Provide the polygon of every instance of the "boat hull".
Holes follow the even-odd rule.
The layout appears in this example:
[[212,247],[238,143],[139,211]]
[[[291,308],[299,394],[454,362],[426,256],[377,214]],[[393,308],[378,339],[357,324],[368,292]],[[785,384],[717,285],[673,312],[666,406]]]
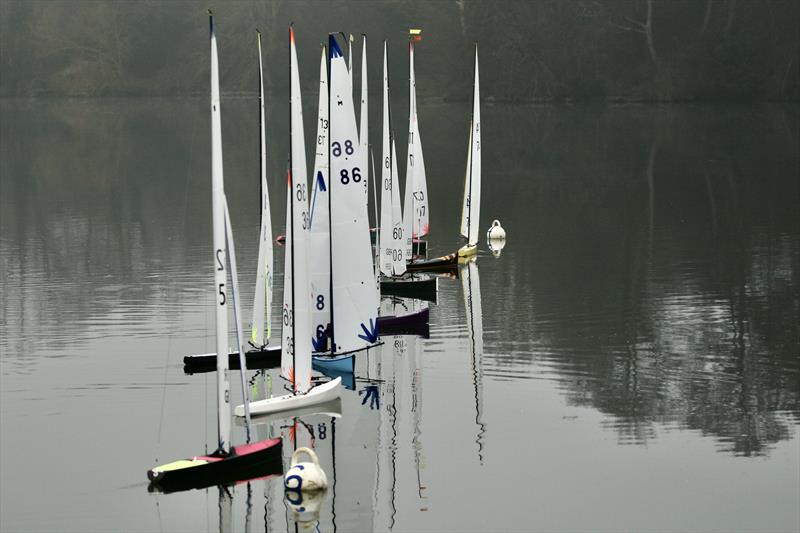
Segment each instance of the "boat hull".
[[379,336],[402,335],[407,334],[420,336],[424,338],[429,338],[429,321],[430,309],[426,307],[420,310],[400,315],[378,317],[379,331]]
[[[298,395],[289,394],[249,403],[251,416],[256,416],[262,414],[267,414],[301,408],[311,405],[329,401],[339,397],[341,392],[341,378],[337,378],[329,382],[311,388],[306,394]],[[237,405],[234,410],[235,416],[244,417],[244,405]]]
[[459,258],[464,258],[471,257],[477,254],[477,244],[472,246],[464,246],[458,250],[457,254]]
[[420,299],[433,302],[437,302],[437,293],[438,283],[435,277],[423,279],[415,279],[411,278],[405,279],[382,279],[380,283],[380,291],[382,295],[388,295]]
[[206,456],[199,456],[153,468],[147,472],[150,483],[148,490],[152,492],[173,492],[204,488],[212,486],[229,484],[244,480],[283,474],[282,439],[276,438],[234,447],[233,452],[227,456],[220,456],[213,454]]
[[[245,353],[246,364],[248,369],[263,369],[276,368],[280,367],[281,346],[270,346],[262,350],[250,350]],[[208,354],[202,354],[185,356],[183,360],[184,364],[184,372],[187,374],[204,373],[216,371],[216,353],[210,353]],[[228,362],[230,370],[240,370],[239,352],[230,352]]]
[[407,270],[411,272],[430,271],[439,271],[456,270],[458,263],[458,253],[452,253],[445,256],[429,259],[419,260],[413,261],[406,266]]
[[353,354],[347,354],[349,355],[335,356],[318,356],[316,355],[312,357],[312,368],[321,372],[332,371],[338,373],[353,373],[355,366],[355,358]]

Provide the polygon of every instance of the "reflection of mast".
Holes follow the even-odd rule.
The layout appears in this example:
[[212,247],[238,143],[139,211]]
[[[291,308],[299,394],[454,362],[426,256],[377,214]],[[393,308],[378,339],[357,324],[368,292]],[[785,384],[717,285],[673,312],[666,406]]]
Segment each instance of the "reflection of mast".
[[219,529],[220,533],[232,532],[232,495],[224,485],[218,485],[219,495]]
[[[392,512],[389,528],[390,530],[394,527],[395,521],[396,509],[395,502],[396,484],[397,479],[396,474],[397,446],[397,417],[396,394],[396,383],[393,379],[392,392],[392,399],[391,408],[389,409],[392,432],[391,445],[391,471],[392,475],[391,490],[391,496],[390,500]],[[396,369],[394,364],[395,358],[392,357],[395,381],[397,374]],[[393,345],[395,347],[396,341]]]
[[336,495],[336,485],[337,481],[336,472],[336,455],[335,451],[336,433],[335,417],[331,417],[331,451],[333,467],[332,469],[333,473],[332,494],[332,502],[331,506],[333,531],[336,532],[336,513],[335,509]]
[[[409,351],[414,355],[412,360],[411,354],[407,354],[409,361],[414,361],[411,368],[412,374],[412,399],[413,429],[412,444],[414,455],[417,474],[418,490],[419,499],[427,499],[422,492],[428,487],[422,486],[421,475],[421,470],[424,466],[422,455],[422,444],[420,439],[421,433],[422,391],[422,368],[415,337],[409,337],[407,341],[409,347]],[[427,510],[424,506],[421,510]]]
[[460,277],[462,281],[466,314],[467,326],[469,335],[476,415],[475,420],[478,430],[476,440],[478,448],[478,456],[480,464],[483,464],[483,437],[486,431],[486,427],[482,420],[483,391],[482,386],[482,366],[483,342],[482,315],[479,274],[476,261],[474,259],[461,267]]

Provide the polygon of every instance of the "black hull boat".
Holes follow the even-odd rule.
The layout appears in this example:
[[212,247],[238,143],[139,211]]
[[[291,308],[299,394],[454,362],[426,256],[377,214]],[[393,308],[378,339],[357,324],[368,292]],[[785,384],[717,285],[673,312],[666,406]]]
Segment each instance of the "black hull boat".
[[222,455],[217,453],[185,459],[151,469],[147,473],[150,483],[147,491],[168,493],[228,484],[247,479],[259,478],[283,474],[282,440],[277,438],[233,447],[230,454]]
[[452,271],[457,270],[458,264],[458,253],[452,253],[447,255],[430,259],[426,259],[416,260],[408,263],[406,267],[408,272],[419,272],[430,271],[434,272],[439,271]]
[[433,302],[437,302],[437,278],[433,277],[425,278],[417,278],[407,277],[409,278],[387,279],[380,280],[380,291],[382,295],[387,295],[419,299]]

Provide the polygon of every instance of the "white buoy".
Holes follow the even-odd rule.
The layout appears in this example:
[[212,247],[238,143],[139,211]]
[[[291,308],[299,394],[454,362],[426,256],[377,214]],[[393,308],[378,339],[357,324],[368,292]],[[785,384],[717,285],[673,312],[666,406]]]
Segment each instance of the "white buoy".
[[506,236],[505,230],[501,226],[499,221],[495,219],[492,224],[492,225],[487,231],[487,241],[498,240],[505,240]]
[[[284,476],[284,487],[286,491],[297,492],[310,492],[324,490],[328,487],[328,483],[326,475],[320,466],[318,458],[314,451],[305,447],[301,447],[294,451],[291,458],[291,466]],[[299,457],[305,453],[311,460],[311,462],[299,462]]]

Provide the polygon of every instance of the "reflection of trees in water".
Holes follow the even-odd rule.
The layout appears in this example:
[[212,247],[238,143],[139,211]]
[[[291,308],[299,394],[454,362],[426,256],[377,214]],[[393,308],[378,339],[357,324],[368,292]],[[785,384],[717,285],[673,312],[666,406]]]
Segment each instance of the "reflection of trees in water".
[[[207,155],[187,161],[190,138],[178,130],[191,125],[192,110],[163,104],[133,105],[129,102],[38,102],[34,104],[6,100],[3,104],[2,138],[12,140],[3,154],[2,233],[0,260],[4,274],[2,316],[3,338],[9,342],[9,352],[18,356],[31,353],[37,345],[45,349],[60,348],[73,341],[76,333],[116,319],[129,326],[152,319],[143,309],[157,303],[169,322],[173,305],[183,297],[183,286],[163,281],[171,276],[173,282],[195,273],[187,263],[198,244],[204,242],[205,217],[194,208],[206,188],[201,164]],[[124,316],[115,309],[120,303],[127,309]]]
[[[532,110],[538,124],[531,140],[507,138],[497,144],[502,152],[486,164],[511,177],[520,172],[503,164],[528,167],[526,179],[508,179],[512,192],[487,192],[488,212],[503,212],[503,199],[514,198],[514,210],[525,223],[531,241],[514,245],[507,279],[514,279],[515,294],[485,300],[489,315],[505,313],[500,306],[516,300],[515,321],[527,327],[511,328],[490,365],[494,374],[530,371],[530,358],[512,350],[532,344],[541,369],[555,372],[573,403],[592,406],[611,416],[607,424],[618,432],[622,442],[644,442],[655,437],[661,427],[692,428],[714,436],[722,450],[744,455],[765,454],[772,443],[791,437],[794,423],[800,422],[800,363],[797,359],[800,317],[800,238],[795,211],[800,191],[793,169],[798,167],[798,150],[780,124],[783,110],[670,109],[638,108],[626,113],[603,110]],[[523,154],[530,166],[520,165],[511,154]],[[745,145],[740,138],[744,130],[753,134]],[[494,118],[504,119],[501,106]]]

